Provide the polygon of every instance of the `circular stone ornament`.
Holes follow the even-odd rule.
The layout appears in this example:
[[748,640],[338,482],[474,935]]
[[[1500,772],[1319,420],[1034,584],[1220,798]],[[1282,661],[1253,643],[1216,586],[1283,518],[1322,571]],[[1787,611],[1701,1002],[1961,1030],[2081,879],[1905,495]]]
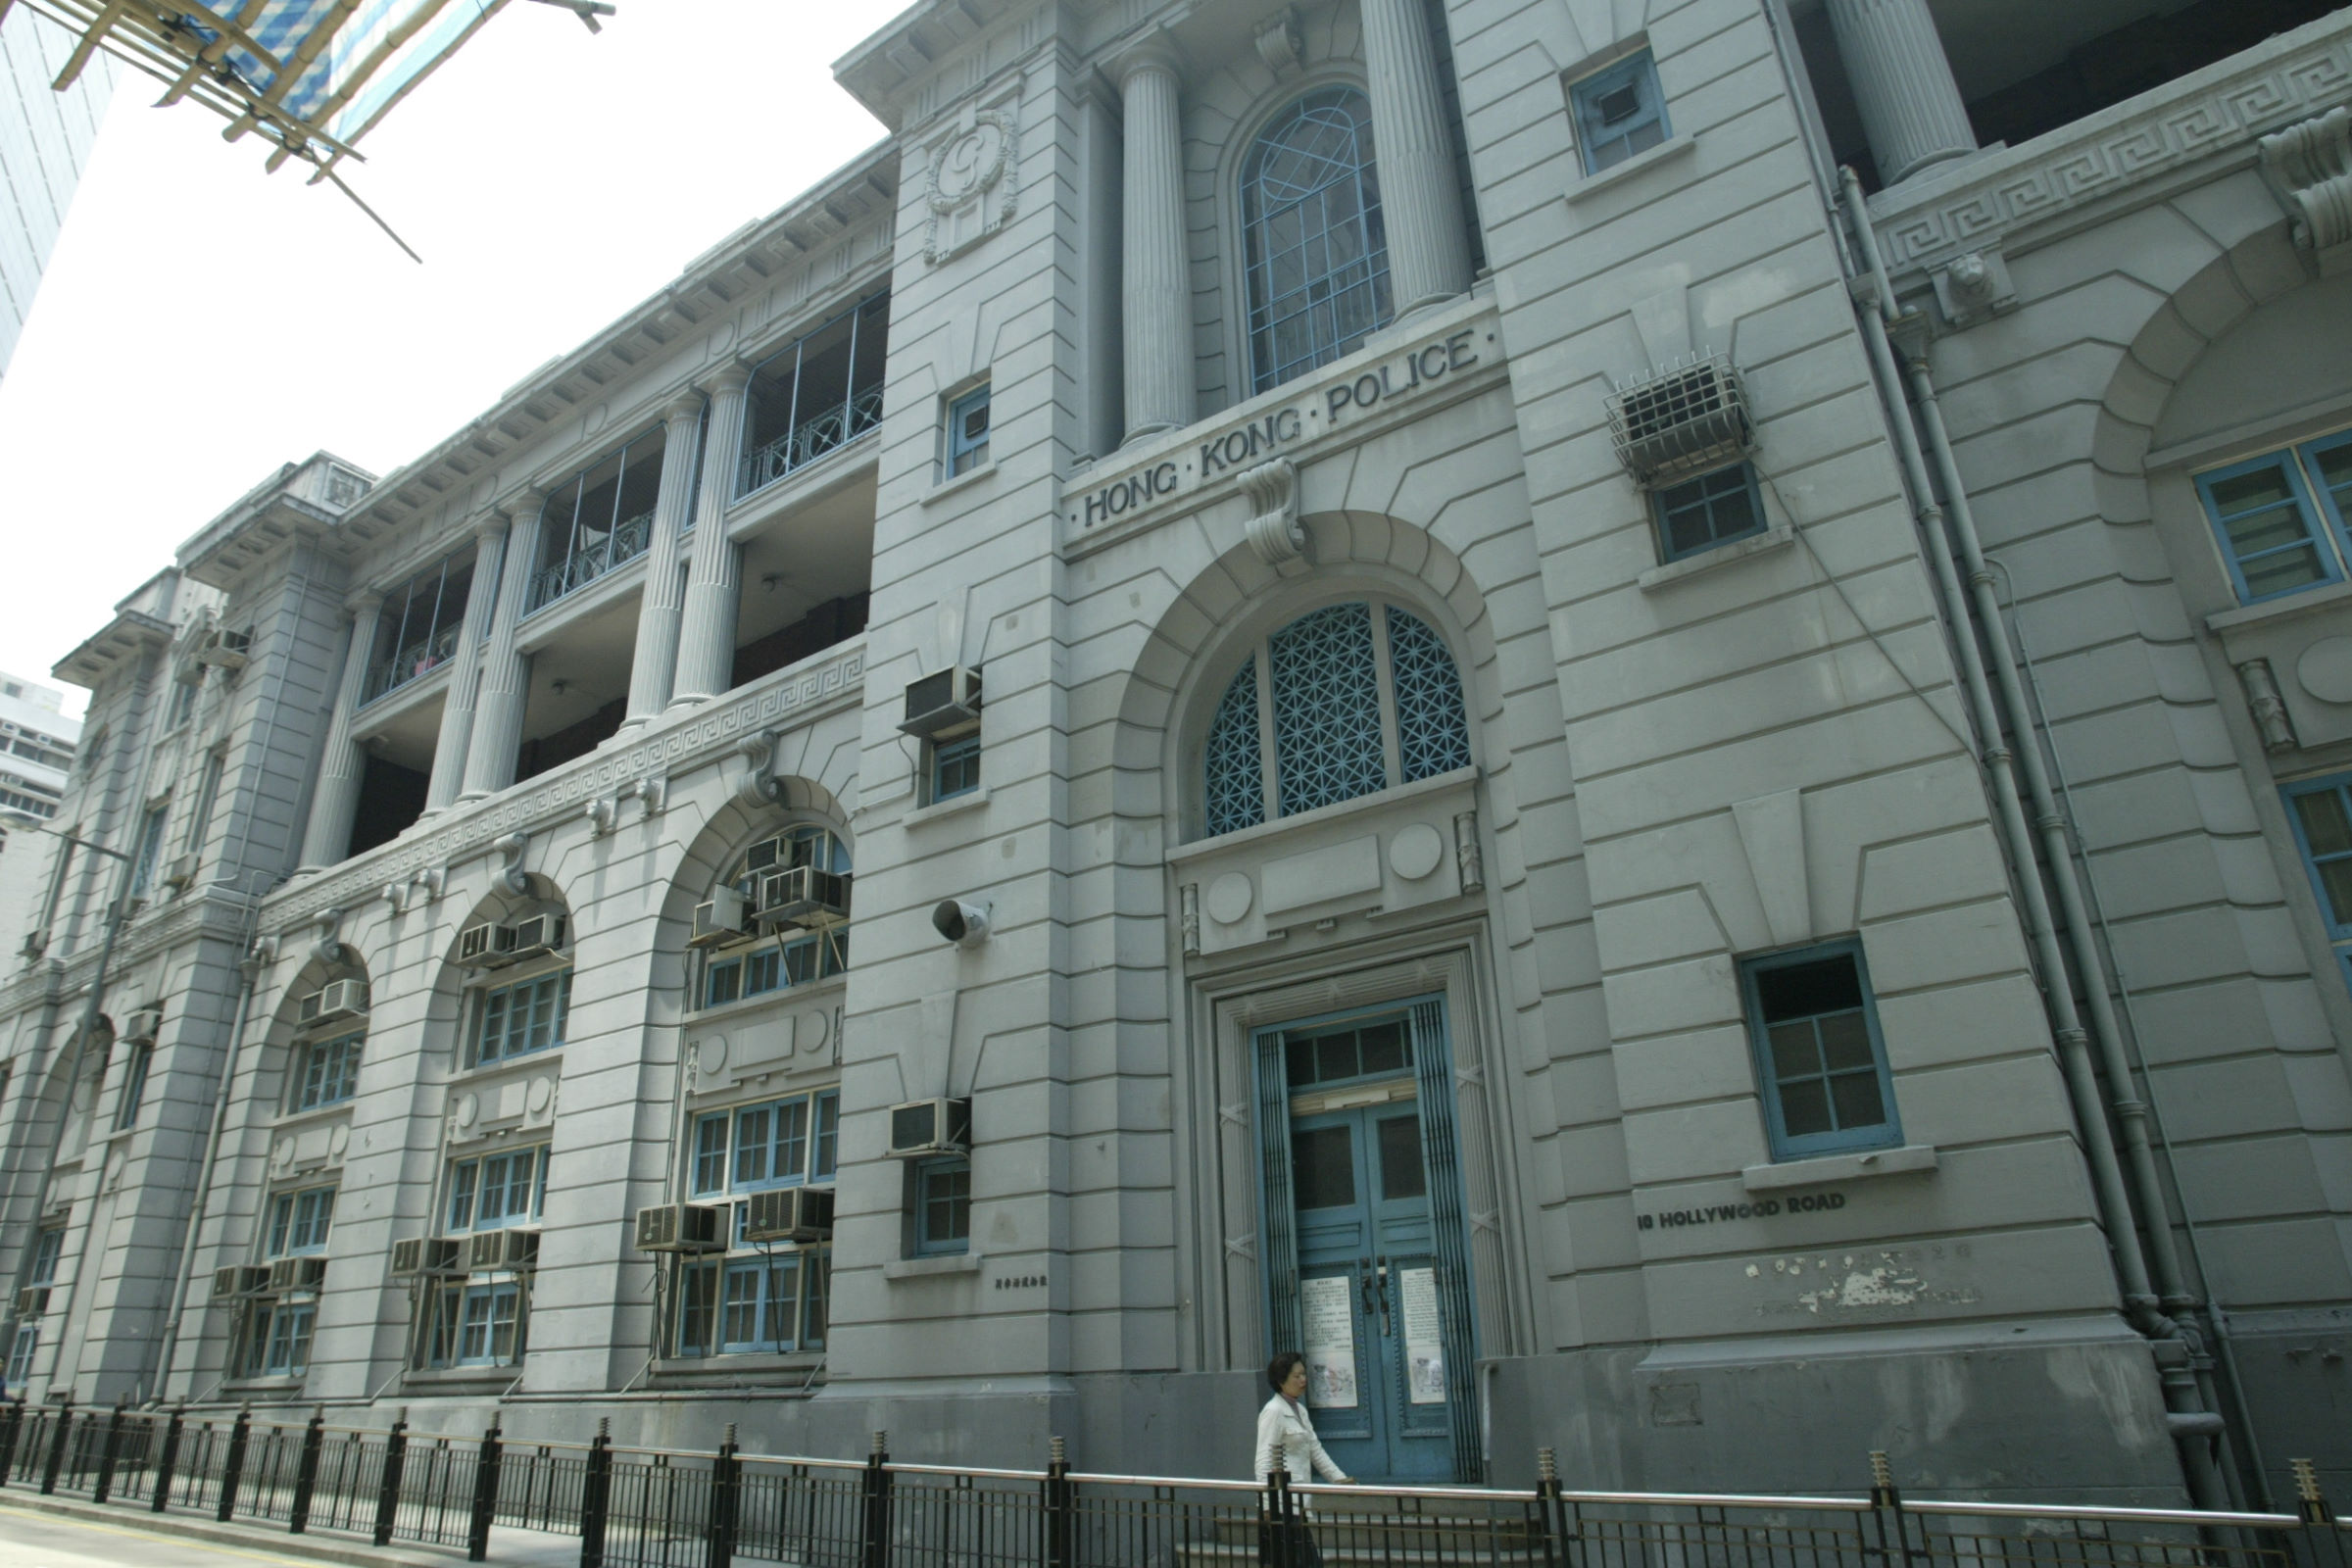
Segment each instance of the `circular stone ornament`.
[[1204,901],[1205,909],[1212,920],[1221,925],[1231,925],[1241,921],[1249,912],[1254,901],[1254,885],[1246,874],[1237,871],[1224,873],[1208,887]]
[[2308,694],[2324,702],[2339,705],[2352,705],[2352,637],[2337,636],[2323,639],[2310,645],[2302,654],[2296,665],[2297,680]]
[[1390,842],[1389,862],[1392,870],[1405,881],[1418,881],[1432,874],[1443,860],[1444,841],[1437,829],[1426,823],[1414,823],[1396,832]]

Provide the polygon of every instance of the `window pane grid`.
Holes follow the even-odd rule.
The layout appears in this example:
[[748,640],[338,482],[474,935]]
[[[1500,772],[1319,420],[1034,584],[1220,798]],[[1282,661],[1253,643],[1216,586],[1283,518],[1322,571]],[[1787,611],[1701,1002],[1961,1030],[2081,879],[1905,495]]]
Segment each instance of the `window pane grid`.
[[2343,493],[2352,489],[2352,432],[2269,454],[2197,476],[2198,491],[2241,602],[2253,603],[2342,578]]
[[544,1214],[549,1147],[538,1145],[490,1155],[476,1156],[452,1163],[448,1229],[453,1232],[478,1231],[533,1223]]
[[1471,759],[1467,722],[1459,679],[1449,654],[1434,631],[1414,616],[1392,606],[1387,611],[1390,654],[1397,715],[1402,782],[1412,782],[1469,765]]
[[2289,786],[2284,791],[2298,843],[2329,940],[2339,959],[2339,971],[2352,984],[2352,775],[2338,775]]
[[1389,275],[1367,101],[1352,89],[1333,88],[1307,95],[1267,128],[1249,157],[1242,180],[1254,387],[1261,391],[1349,352],[1390,317]]
[[1261,759],[1256,661],[1245,663],[1221,700],[1208,731],[1205,752],[1205,830],[1211,836],[1260,824],[1264,816],[1264,789]]
[[305,1047],[296,1109],[306,1110],[351,1099],[356,1092],[356,1080],[365,1035],[355,1034],[324,1042],[313,1043]]
[[485,992],[480,1004],[474,1061],[478,1066],[563,1045],[572,973],[567,969]]
[[1653,499],[1663,542],[1663,558],[1671,562],[1738,538],[1762,532],[1767,526],[1754,490],[1752,470],[1746,464],[1740,464],[1657,492]]
[[1857,947],[1844,943],[1747,964],[1744,978],[1773,1157],[1783,1159],[1839,1150],[1886,1146],[1900,1142],[1887,1068]]
[[1269,640],[1268,653],[1274,718],[1278,796],[1281,813],[1286,816],[1387,788],[1379,688],[1368,605],[1353,603],[1328,607],[1296,620]]
[[1570,90],[1586,172],[1606,170],[1665,141],[1670,134],[1652,55],[1644,51],[1573,84]]

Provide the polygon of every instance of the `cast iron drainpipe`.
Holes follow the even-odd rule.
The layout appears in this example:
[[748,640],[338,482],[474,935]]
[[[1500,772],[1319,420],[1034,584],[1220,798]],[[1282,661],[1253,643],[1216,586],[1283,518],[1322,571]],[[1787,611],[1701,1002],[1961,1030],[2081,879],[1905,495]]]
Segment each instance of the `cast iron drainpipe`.
[[[2152,1286],[2132,1189],[2119,1159],[2091,1057],[2091,1040],[2079,1012],[2017,781],[2016,757],[2002,741],[2002,728],[1980,652],[1964,645],[1957,651],[1998,812],[2027,911],[2058,1052],[2091,1171],[2128,1318],[2152,1343],[2174,1436],[2191,1495],[2201,1509],[2222,1508],[2228,1496],[2206,1440],[2224,1435],[2225,1423],[2207,1407],[2194,1365],[2202,1351],[2197,1333],[2163,1312],[2173,1296],[2185,1304],[2160,1189],[2142,1189],[2155,1202],[2149,1234],[2161,1237],[2160,1261],[2170,1263],[2163,1298]],[[2098,955],[2090,942],[2062,820],[2048,797],[2047,778],[2034,748],[2009,643],[1965,498],[1922,363],[1912,361],[1910,385],[1928,396],[1924,413],[1952,503],[1951,514],[1937,503],[1909,405],[1891,410],[1889,421],[1943,598],[1960,624],[1954,629],[1963,645],[1972,642],[1970,596],[1963,591],[1954,543],[1969,559],[1977,613],[1987,648],[2018,720],[2045,841],[2053,846],[2051,879],[2059,888],[2076,953],[2089,956],[2083,971],[2103,1056],[2114,1062],[2121,1054]],[[1898,371],[1888,326],[1900,318],[1856,174],[1840,169],[1843,206],[1863,254],[1871,294],[1862,311],[1866,344],[1889,400],[1901,400],[1906,380]],[[2133,1097],[2129,1067],[2115,1085],[2120,1118],[2145,1148],[2144,1105]]]

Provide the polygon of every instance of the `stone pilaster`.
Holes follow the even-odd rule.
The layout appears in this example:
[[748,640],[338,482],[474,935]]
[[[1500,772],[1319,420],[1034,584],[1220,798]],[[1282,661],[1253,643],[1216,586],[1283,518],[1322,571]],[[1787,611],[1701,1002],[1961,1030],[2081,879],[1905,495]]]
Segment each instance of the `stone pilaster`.
[[740,591],[740,551],[726,535],[725,514],[735,495],[738,464],[745,422],[745,394],[752,371],[742,365],[728,365],[709,382],[710,412],[694,541],[680,621],[671,706],[681,706],[723,693],[730,687]]
[[1828,0],[1828,8],[1849,82],[1883,184],[1890,187],[1926,168],[1975,151],[1978,144],[1926,0]]
[[701,397],[689,393],[674,400],[666,411],[663,461],[645,576],[623,729],[643,724],[667,707],[673,688],[684,598],[678,566],[697,456],[695,439],[704,402]]
[[1421,0],[1362,0],[1361,10],[1378,175],[1389,255],[1391,289],[1398,316],[1465,292],[1471,281],[1470,253],[1435,53]]
[[425,809],[428,814],[445,808],[458,799],[464,783],[480,682],[484,647],[499,599],[498,583],[504,564],[503,547],[509,533],[508,519],[494,512],[477,520],[475,560],[459,643],[445,694]]
[[325,868],[346,858],[365,773],[366,758],[353,736],[355,711],[363,701],[367,673],[378,627],[382,602],[381,594],[368,593],[352,600],[353,620],[339,690],[321,759],[304,840],[300,868],[311,870]]
[[1123,103],[1122,290],[1126,439],[1130,441],[1191,423],[1195,416],[1195,367],[1185,228],[1178,72],[1171,53],[1149,46],[1123,57],[1117,68]]
[[526,489],[501,507],[510,523],[490,636],[482,663],[479,694],[466,754],[462,801],[483,799],[514,783],[527,693],[528,660],[517,648],[518,630],[540,543],[543,494]]

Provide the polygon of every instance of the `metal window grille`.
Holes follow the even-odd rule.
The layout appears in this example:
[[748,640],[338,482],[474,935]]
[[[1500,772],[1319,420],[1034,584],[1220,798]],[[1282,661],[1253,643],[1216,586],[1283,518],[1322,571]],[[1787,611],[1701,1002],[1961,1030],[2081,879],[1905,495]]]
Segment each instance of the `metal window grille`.
[[1471,758],[1467,721],[1458,672],[1444,643],[1426,623],[1399,609],[1389,607],[1387,612],[1391,662],[1394,682],[1402,781],[1408,783],[1469,765]]
[[1218,706],[1208,730],[1204,760],[1205,832],[1213,836],[1260,824],[1264,818],[1263,765],[1260,742],[1257,662],[1253,657],[1237,674]]
[[1722,356],[1710,354],[1664,368],[1650,376],[1618,387],[1607,403],[1612,438],[1619,461],[1640,484],[1649,487],[1737,463],[1756,450],[1755,433],[1743,387],[1733,366]]
[[1297,619],[1269,640],[1268,651],[1279,808],[1287,816],[1387,788],[1377,662],[1368,605],[1359,602],[1327,607]]
[[1254,390],[1262,391],[1350,352],[1392,316],[1389,270],[1367,99],[1350,88],[1326,88],[1303,97],[1266,128],[1248,157],[1241,179]]

